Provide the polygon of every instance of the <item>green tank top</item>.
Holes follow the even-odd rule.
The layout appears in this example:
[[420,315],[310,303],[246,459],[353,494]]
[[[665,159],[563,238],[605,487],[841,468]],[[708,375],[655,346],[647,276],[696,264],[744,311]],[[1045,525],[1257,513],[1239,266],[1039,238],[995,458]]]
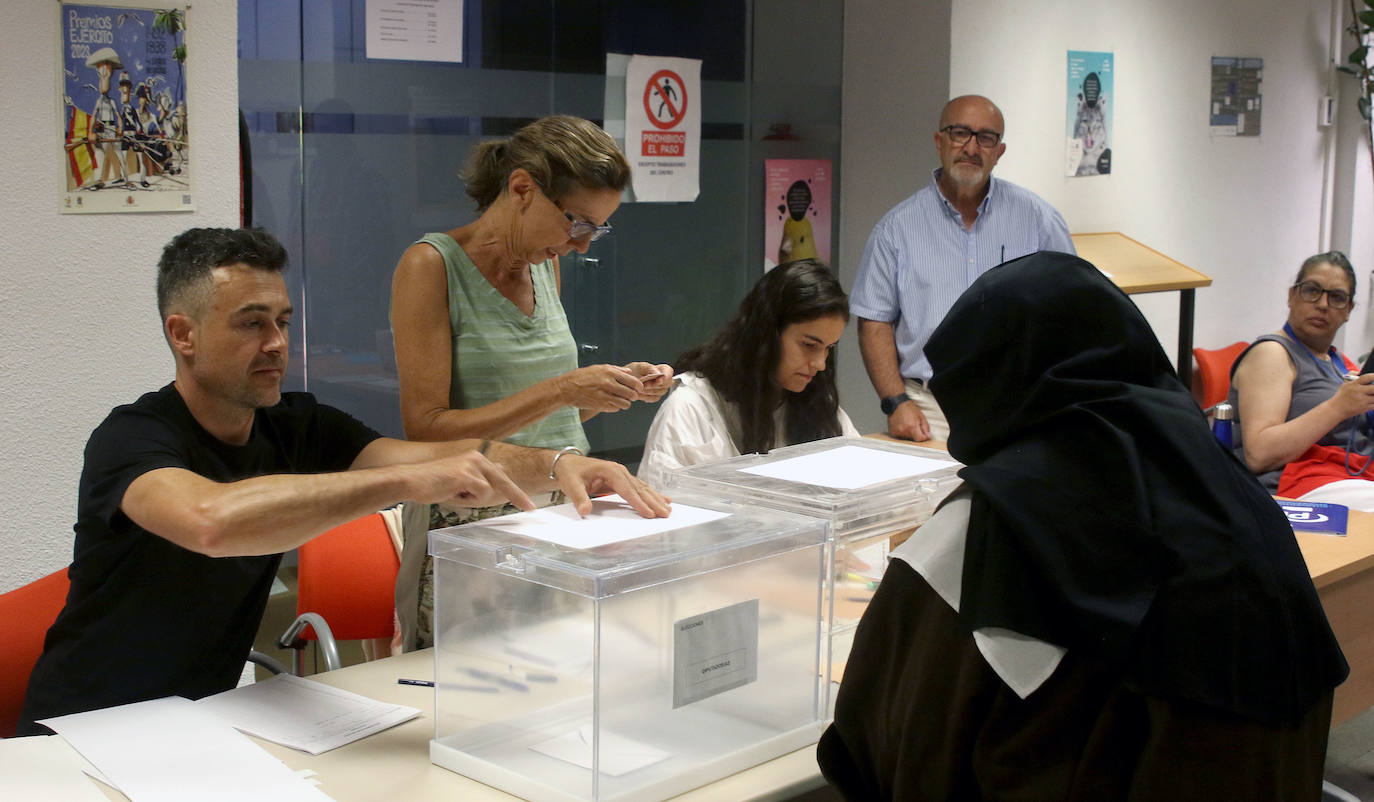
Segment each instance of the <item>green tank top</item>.
[[[430,233],[418,240],[437,249],[446,264],[453,361],[449,397],[451,408],[470,409],[496,402],[538,382],[577,369],[577,352],[559,296],[552,261],[530,266],[535,296],[534,314],[526,316],[484,277],[452,236],[442,233]],[[508,443],[554,449],[572,445],[586,453],[590,450],[576,407],[565,407],[505,438]]]

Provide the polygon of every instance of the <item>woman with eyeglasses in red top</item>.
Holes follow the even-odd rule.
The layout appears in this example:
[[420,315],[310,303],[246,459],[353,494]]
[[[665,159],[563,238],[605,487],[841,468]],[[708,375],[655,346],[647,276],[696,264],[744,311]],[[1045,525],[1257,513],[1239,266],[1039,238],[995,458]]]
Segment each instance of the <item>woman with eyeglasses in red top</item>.
[[1360,375],[1360,369],[1332,345],[1355,304],[1355,273],[1345,254],[1333,251],[1308,257],[1288,291],[1288,318],[1280,332],[1260,336],[1234,363],[1229,400],[1238,413],[1240,440],[1237,453],[1271,493],[1313,501],[1327,501],[1374,511],[1374,475],[1367,467],[1374,430],[1374,374]]

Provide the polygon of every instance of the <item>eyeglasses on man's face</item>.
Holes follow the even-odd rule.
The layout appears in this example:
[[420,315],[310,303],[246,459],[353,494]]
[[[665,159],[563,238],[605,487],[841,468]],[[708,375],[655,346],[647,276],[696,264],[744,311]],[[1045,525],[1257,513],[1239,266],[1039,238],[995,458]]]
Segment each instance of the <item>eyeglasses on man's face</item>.
[[990,130],[983,130],[975,131],[963,125],[950,125],[940,129],[950,140],[954,145],[964,146],[971,138],[975,138],[979,147],[986,149],[992,148],[999,144],[1002,133]]
[[1324,293],[1327,297],[1328,306],[1339,310],[1347,308],[1352,300],[1351,294],[1341,289],[1326,289],[1312,281],[1303,281],[1293,285],[1299,297],[1306,302],[1315,303],[1319,301]]

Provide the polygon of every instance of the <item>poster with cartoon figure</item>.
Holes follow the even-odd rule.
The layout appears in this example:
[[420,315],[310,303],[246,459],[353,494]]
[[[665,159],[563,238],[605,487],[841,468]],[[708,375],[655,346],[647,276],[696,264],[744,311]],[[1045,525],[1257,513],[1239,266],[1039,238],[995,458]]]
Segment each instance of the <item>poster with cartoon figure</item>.
[[1069,176],[1085,176],[1110,174],[1112,167],[1112,118],[1114,58],[1112,53],[1076,51],[1067,51],[1067,142],[1065,174]]
[[765,248],[764,271],[768,271],[779,264],[806,258],[817,259],[829,265],[831,237],[831,164],[830,160],[766,159],[765,164]]
[[58,151],[62,185],[60,212],[67,213],[193,211],[192,164],[188,142],[186,7],[153,9],[115,3],[103,5],[58,4],[61,21],[59,100],[61,135]]

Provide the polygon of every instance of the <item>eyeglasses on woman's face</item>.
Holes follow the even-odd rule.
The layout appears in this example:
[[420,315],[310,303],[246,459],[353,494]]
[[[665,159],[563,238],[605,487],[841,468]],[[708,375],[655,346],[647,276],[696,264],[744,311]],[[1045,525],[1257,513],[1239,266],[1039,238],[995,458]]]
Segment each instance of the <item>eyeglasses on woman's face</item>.
[[589,221],[583,220],[564,210],[559,206],[560,210],[571,224],[568,233],[569,238],[575,240],[586,238],[593,243],[613,231],[613,227],[609,224],[599,225]]
[[613,231],[613,227],[609,224],[599,225],[587,220],[580,218],[565,210],[560,202],[551,198],[548,194],[544,193],[557,209],[562,212],[570,224],[567,237],[572,240],[586,239],[590,242],[595,242]]
[[1349,307],[1352,300],[1351,294],[1342,289],[1327,289],[1312,281],[1302,281],[1293,286],[1301,300],[1311,303],[1317,303],[1325,293],[1329,307],[1340,310]]

